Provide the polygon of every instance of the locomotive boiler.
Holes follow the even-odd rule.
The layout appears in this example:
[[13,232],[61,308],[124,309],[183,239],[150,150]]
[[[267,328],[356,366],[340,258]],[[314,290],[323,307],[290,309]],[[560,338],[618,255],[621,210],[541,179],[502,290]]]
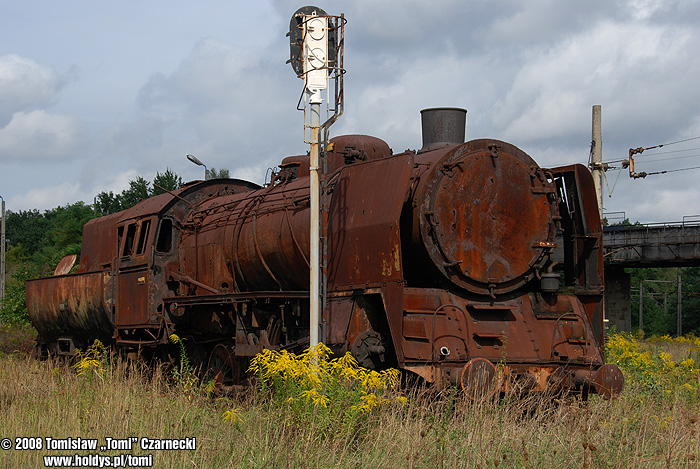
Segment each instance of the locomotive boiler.
[[[352,134],[331,139],[324,154],[326,173],[323,196],[325,290],[320,338],[336,353],[351,352],[362,366],[374,369],[396,367],[437,385],[458,382],[471,397],[500,392],[583,390],[611,396],[621,392],[623,381],[619,368],[604,363],[602,306],[604,290],[601,228],[592,177],[583,165],[544,169],[518,147],[492,138],[464,142],[466,111],[454,107],[423,110],[423,148],[394,155],[387,143],[375,137]],[[304,155],[285,158],[264,187],[234,178],[193,182],[177,190],[147,199],[127,210],[89,221],[85,226],[78,272],[28,281],[27,304],[32,322],[38,331],[38,353],[70,354],[98,338],[126,355],[157,354],[166,349],[173,332],[185,340],[191,361],[208,372],[222,390],[234,389],[244,382],[248,359],[264,349],[300,350],[309,345],[309,157]]]

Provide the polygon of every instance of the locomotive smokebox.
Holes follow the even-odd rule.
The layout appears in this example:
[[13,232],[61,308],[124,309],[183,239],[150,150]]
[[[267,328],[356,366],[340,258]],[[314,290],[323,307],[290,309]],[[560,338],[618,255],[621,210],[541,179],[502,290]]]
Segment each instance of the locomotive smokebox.
[[460,108],[430,108],[421,110],[423,148],[419,152],[424,152],[448,146],[462,144],[465,140],[466,116],[468,110]]

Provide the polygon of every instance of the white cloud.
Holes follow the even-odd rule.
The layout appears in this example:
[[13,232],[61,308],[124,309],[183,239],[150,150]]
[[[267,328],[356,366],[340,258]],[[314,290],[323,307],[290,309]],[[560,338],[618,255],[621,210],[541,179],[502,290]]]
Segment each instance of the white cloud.
[[[268,49],[250,48],[246,49],[208,37],[198,42],[173,73],[160,73],[152,77],[139,92],[138,102],[145,113],[163,122],[163,140],[180,142],[182,155],[189,153],[197,155],[209,166],[234,170],[237,165],[246,166],[260,158],[262,153],[268,155],[283,142],[292,140],[295,117],[301,129],[303,116],[295,110],[297,94],[300,90],[301,80],[296,80],[282,57],[278,62],[270,59],[275,56]],[[287,155],[276,155],[279,159]]]
[[631,0],[629,4],[632,10],[632,14],[633,18],[640,20],[644,20],[649,18],[652,16],[663,6],[664,2],[663,0]]
[[700,99],[700,92],[678,86],[678,80],[671,81],[667,78],[676,70],[692,68],[700,73],[698,66],[688,64],[688,53],[698,41],[691,42],[692,33],[686,28],[670,29],[664,26],[648,26],[603,22],[588,30],[546,50],[531,50],[523,54],[523,65],[514,78],[510,89],[496,104],[494,123],[511,138],[527,141],[566,137],[590,124],[589,109],[592,104],[606,104],[607,115],[625,127],[638,127],[648,116],[649,110],[660,109],[668,105],[676,107],[688,105],[688,93]]
[[248,181],[251,181],[261,185],[269,181],[268,168],[275,168],[281,161],[269,159],[249,166],[239,166],[229,173],[231,177]]
[[[639,185],[638,190],[646,192],[646,197],[630,200],[630,213],[634,214],[631,220],[645,222],[651,220],[657,221],[661,220],[669,222],[682,221],[683,217],[700,213],[700,209],[695,202],[700,200],[700,189],[694,187],[690,188],[685,187],[681,188],[670,187],[661,180],[656,181],[637,181],[633,183]],[[654,190],[650,190],[650,186],[656,186]],[[660,179],[665,176],[656,176]],[[679,201],[687,201],[680,204]]]
[[10,198],[7,205],[14,211],[27,210],[38,207],[54,207],[73,203],[81,199],[78,186],[70,182],[66,181],[58,185],[32,189],[24,194],[20,194]]
[[102,175],[97,179],[93,179],[84,183],[81,189],[85,195],[81,200],[85,200],[89,203],[92,202],[92,198],[101,192],[112,192],[117,194],[129,188],[129,182],[136,179],[140,175],[137,171],[132,169],[115,173],[111,173]]
[[27,160],[49,160],[59,157],[74,158],[73,152],[76,148],[78,141],[79,125],[77,117],[54,115],[40,109],[29,113],[19,112],[15,113],[8,125],[0,130],[0,154],[4,160],[18,159]]
[[34,109],[47,105],[55,96],[61,85],[58,74],[51,68],[40,65],[32,60],[13,54],[0,56],[0,125],[6,124],[15,112],[30,109]]
[[103,191],[118,194],[129,187],[129,181],[136,179],[139,174],[134,170],[128,170],[116,173],[103,175],[98,178],[83,180],[79,183],[67,181],[60,184],[31,189],[24,193],[15,195],[8,200],[8,205],[13,211],[28,210],[36,208],[50,208],[72,204],[78,201],[83,201],[87,204],[92,204],[95,196]]

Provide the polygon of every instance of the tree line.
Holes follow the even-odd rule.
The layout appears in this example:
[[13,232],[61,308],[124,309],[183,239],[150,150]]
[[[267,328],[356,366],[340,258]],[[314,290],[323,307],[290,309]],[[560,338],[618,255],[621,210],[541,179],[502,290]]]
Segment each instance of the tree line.
[[[183,185],[182,178],[168,168],[164,173],[157,173],[152,182],[146,180],[140,176],[133,180],[129,181],[129,187],[119,194],[115,194],[111,191],[107,192],[103,191],[96,196],[94,202],[94,209],[101,215],[105,215],[125,210],[135,205],[142,200],[169,191],[175,190]],[[212,168],[206,170],[205,179],[220,179],[229,178],[229,169],[220,169]]]
[[[675,335],[677,331],[678,298],[678,283],[680,277],[681,289],[680,303],[681,301],[682,334],[693,333],[700,336],[700,267],[684,267],[682,268],[646,268],[624,269],[630,274],[631,308],[632,330],[639,330],[640,310],[643,318],[643,329],[646,335],[662,335],[666,334]],[[640,309],[640,285],[642,290]]]

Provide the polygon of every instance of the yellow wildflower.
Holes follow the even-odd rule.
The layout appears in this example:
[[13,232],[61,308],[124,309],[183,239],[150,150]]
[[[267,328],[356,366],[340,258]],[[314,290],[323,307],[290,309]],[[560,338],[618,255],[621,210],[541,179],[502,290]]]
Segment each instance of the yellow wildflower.
[[225,421],[229,421],[232,423],[244,423],[244,420],[242,419],[241,410],[237,408],[232,409],[234,410],[228,410],[222,415],[222,419]]

